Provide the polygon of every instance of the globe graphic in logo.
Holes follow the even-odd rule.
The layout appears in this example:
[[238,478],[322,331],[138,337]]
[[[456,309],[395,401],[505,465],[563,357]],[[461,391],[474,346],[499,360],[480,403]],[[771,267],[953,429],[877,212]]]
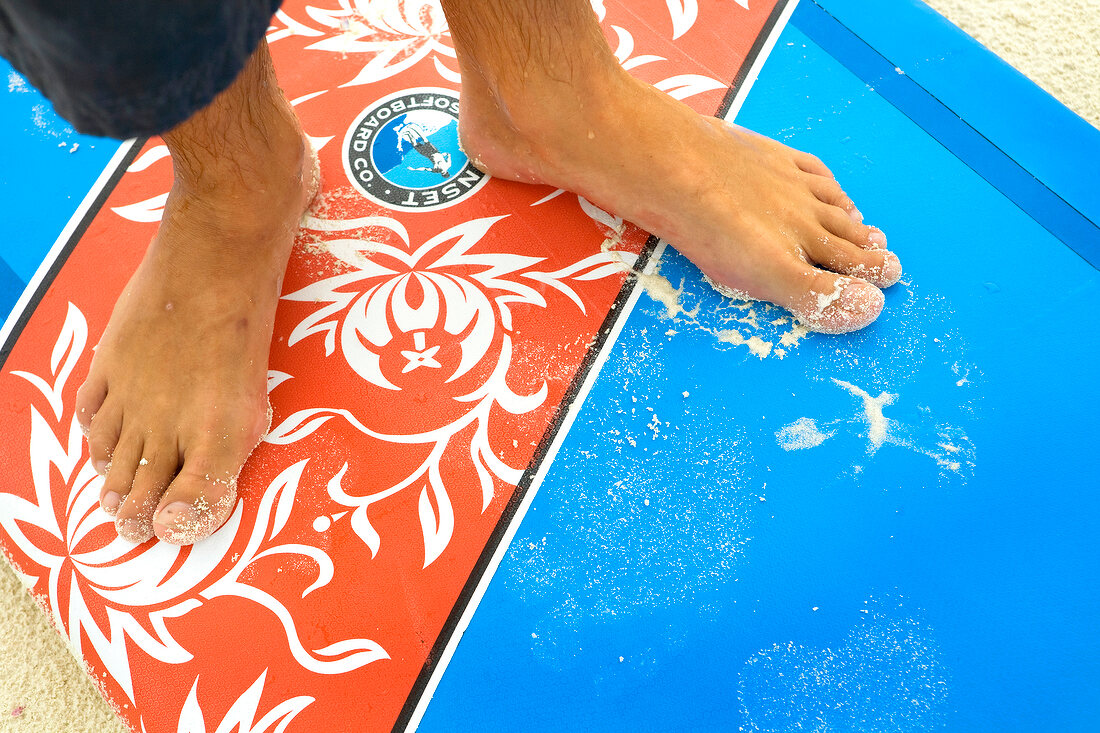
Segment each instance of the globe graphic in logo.
[[399,116],[380,130],[375,137],[371,154],[376,168],[385,179],[398,186],[411,189],[428,189],[448,181],[466,166],[469,158],[459,149],[457,120],[445,113],[432,110],[412,112]]
[[349,129],[344,144],[345,171],[353,185],[368,198],[389,208],[399,210],[431,210],[453,205],[473,194],[486,182],[487,177],[473,166],[459,144],[458,118],[459,108],[457,95],[448,89],[420,88],[392,94],[372,104],[361,113]]

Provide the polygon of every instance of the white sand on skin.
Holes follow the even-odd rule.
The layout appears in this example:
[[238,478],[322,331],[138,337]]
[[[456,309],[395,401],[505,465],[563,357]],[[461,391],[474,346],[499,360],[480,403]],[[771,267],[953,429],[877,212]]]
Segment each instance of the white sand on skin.
[[[5,563],[0,563],[0,733],[10,731],[22,733],[122,733],[125,729],[102,700],[61,639],[23,589]],[[991,0],[930,0],[930,4],[976,37],[1095,126],[1100,127],[1100,13],[1095,12],[1095,0],[1017,0],[1011,4]],[[25,708],[18,718],[9,713],[18,706]]]

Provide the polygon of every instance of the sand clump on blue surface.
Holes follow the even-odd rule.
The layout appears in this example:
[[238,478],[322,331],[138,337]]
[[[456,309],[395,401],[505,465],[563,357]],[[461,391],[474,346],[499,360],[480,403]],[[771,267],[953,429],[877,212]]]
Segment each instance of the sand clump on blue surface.
[[778,444],[786,451],[797,450],[802,450],[815,447],[821,444],[836,432],[825,433],[820,430],[813,419],[806,417],[801,417],[777,431],[776,436]]
[[[716,284],[704,275],[699,278],[724,297],[721,302],[715,304],[693,284],[689,286],[686,279],[677,288],[661,273],[658,265],[652,272],[635,274],[648,297],[664,307],[663,316],[679,324],[709,333],[718,342],[747,348],[748,353],[763,360],[771,356],[782,359],[805,338],[812,331],[784,309],[766,302],[754,301],[744,293]],[[694,307],[685,306],[685,299],[695,300]],[[675,329],[670,329],[671,335],[679,332]]]
[[[859,400],[859,406],[853,415],[839,417],[819,423],[817,418],[802,416],[784,425],[775,434],[777,444],[786,451],[805,450],[816,448],[837,434],[839,427],[846,425],[858,425],[854,432],[865,441],[865,456],[873,456],[886,444],[931,458],[942,480],[966,481],[973,473],[976,466],[976,448],[964,430],[958,426],[931,420],[928,415],[932,408],[918,409],[917,414],[924,418],[917,423],[906,423],[884,415],[884,409],[898,402],[900,394],[883,391],[876,397],[857,385],[832,377],[833,384]],[[852,457],[853,475],[861,473],[862,467],[857,465]],[[831,430],[826,434],[822,428]]]

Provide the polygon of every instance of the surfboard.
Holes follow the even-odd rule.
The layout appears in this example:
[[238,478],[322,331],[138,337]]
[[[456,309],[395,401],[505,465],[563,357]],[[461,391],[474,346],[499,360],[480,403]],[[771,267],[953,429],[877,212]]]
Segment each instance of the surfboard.
[[1092,543],[1096,496],[1095,352],[1078,316],[1099,294],[1100,203],[1079,162],[1100,160],[1100,135],[918,3],[710,1],[595,4],[621,63],[701,111],[724,116],[823,158],[870,221],[885,230],[907,269],[876,325],[843,338],[808,334],[777,307],[722,299],[676,251],[570,193],[484,178],[456,146],[458,71],[438,7],[394,2],[355,13],[347,3],[285,3],[268,34],[280,79],[319,151],[325,190],[305,220],[285,283],[268,377],[274,427],[240,477],[242,500],[226,527],[191,549],[115,540],[73,414],[73,397],[113,303],[156,227],[171,171],[159,140],[113,144],[75,136],[11,76],[3,119],[34,144],[14,152],[36,188],[3,167],[6,219],[30,241],[52,220],[59,235],[49,253],[5,247],[7,292],[27,284],[3,330],[0,546],[132,731],[581,729],[906,730],[1084,730],[1096,718],[1096,634],[1081,633],[1099,597]]

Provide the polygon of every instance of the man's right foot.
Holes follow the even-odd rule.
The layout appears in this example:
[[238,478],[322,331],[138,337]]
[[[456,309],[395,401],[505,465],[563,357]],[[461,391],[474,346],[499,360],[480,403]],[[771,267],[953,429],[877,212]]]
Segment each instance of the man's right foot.
[[861,215],[820,160],[722,120],[697,114],[691,108],[625,73],[595,35],[577,34],[577,42],[594,48],[573,50],[569,63],[553,66],[533,61],[520,76],[506,70],[489,79],[485,60],[464,66],[460,122],[463,147],[477,165],[495,177],[546,184],[572,191],[675,245],[723,292],[769,301],[787,308],[812,330],[837,334],[865,327],[877,318],[885,301],[880,289],[898,281],[902,268],[881,231],[863,224]]

